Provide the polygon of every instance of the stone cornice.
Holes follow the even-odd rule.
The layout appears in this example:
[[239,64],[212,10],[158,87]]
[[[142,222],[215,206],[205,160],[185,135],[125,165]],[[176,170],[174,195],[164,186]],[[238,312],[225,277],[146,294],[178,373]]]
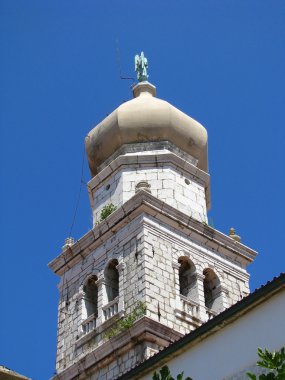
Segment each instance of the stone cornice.
[[119,156],[133,154],[131,155],[140,154],[145,152],[151,152],[160,154],[161,153],[172,152],[180,157],[185,160],[191,163],[196,167],[198,163],[198,159],[187,153],[179,148],[175,145],[169,141],[165,140],[163,141],[151,141],[136,143],[128,143],[123,145],[117,150],[105,161],[98,167],[98,173],[100,172]]
[[[219,244],[213,240],[209,240],[209,238],[203,235],[198,235],[195,231],[181,227],[184,236],[182,239],[181,233],[178,241],[177,238],[177,230],[168,230],[159,225],[159,221],[154,221],[154,218],[144,218],[144,228],[155,236],[163,239],[176,247],[178,244],[183,247],[180,251],[186,253],[188,252],[200,259],[206,254],[216,261],[216,267],[221,269],[224,272],[228,272],[230,266],[230,273],[233,274],[244,281],[248,281],[249,275],[244,268],[248,265],[248,260],[236,252],[228,249],[228,247],[223,244]],[[222,250],[227,252],[220,253],[221,249]],[[187,248],[185,247],[185,243],[187,244]],[[190,243],[194,243],[194,245]]]
[[159,153],[149,153],[126,155],[121,155],[117,157],[107,166],[93,178],[88,182],[88,188],[92,190],[98,186],[111,175],[123,167],[133,168],[140,166],[140,168],[145,167],[152,167],[153,165],[160,166],[170,165],[186,173],[201,183],[206,189],[206,194],[207,208],[210,209],[210,175],[200,169],[175,153],[171,152],[161,152]]
[[92,229],[71,246],[65,250],[49,264],[50,269],[55,273],[60,276],[66,271],[82,260],[82,258],[87,256],[115,233],[131,222],[137,217],[145,213],[146,214],[154,217],[159,221],[173,228],[183,232],[187,236],[192,235],[195,240],[199,241],[199,237],[207,239],[207,246],[211,247],[211,243],[214,248],[221,245],[230,254],[241,257],[247,263],[251,263],[257,254],[255,251],[238,242],[218,231],[192,218],[148,193],[148,192],[141,190],[114,212],[104,221]]

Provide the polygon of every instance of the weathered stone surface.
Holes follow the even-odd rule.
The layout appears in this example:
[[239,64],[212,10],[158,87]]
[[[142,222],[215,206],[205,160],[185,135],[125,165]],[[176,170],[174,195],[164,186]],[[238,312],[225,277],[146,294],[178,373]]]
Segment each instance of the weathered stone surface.
[[159,199],[167,203],[188,215],[202,222],[207,222],[207,210],[210,206],[209,191],[209,178],[208,174],[200,170],[192,163],[185,161],[183,154],[176,147],[176,153],[173,152],[172,144],[166,143],[160,147],[164,148],[159,151],[156,143],[147,143],[148,149],[142,152],[132,151],[137,149],[137,143],[133,150],[130,145],[123,155],[117,156],[111,164],[104,169],[90,181],[89,186],[90,201],[93,212],[93,221],[94,225],[99,221],[103,207],[111,203],[118,207],[130,199],[137,191],[137,185],[144,182],[149,192]]
[[[119,261],[119,285],[118,316],[122,317],[130,314],[139,300],[146,304],[146,316],[176,333],[183,334],[192,330],[216,314],[205,307],[203,280],[205,269],[210,268],[217,274],[221,284],[220,311],[248,294],[248,276],[244,268],[252,259],[243,257],[238,250],[254,258],[254,252],[227,236],[207,227],[212,232],[206,231],[203,223],[193,220],[190,224],[187,216],[183,222],[183,213],[159,200],[148,192],[140,191],[126,203],[122,218],[119,209],[105,221],[109,226],[101,236],[97,235],[100,225],[96,226],[91,234],[98,239],[83,236],[83,241],[89,242],[89,247],[83,244],[83,253],[75,247],[73,257],[73,246],[70,247],[70,262],[66,262],[65,268],[59,269],[61,273],[58,334],[57,370],[61,375],[61,379],[71,379],[68,368],[80,363],[85,356],[95,351],[107,342],[104,334],[114,322],[114,318],[106,321],[103,315],[99,313],[96,327],[87,334],[83,334],[82,327],[86,320],[86,316],[84,312],[83,285],[90,276],[95,275],[102,280],[98,289],[98,300],[100,307],[104,308],[104,271],[110,260],[115,259]],[[141,350],[147,352],[160,349],[157,345],[152,346],[144,342],[116,359],[122,362],[111,369],[112,361],[105,367],[100,368],[99,374],[86,375],[86,379],[114,376],[115,371],[122,373],[140,360]],[[179,257],[188,257],[195,266],[195,296],[188,298],[181,297],[179,287]],[[60,261],[60,256],[51,265],[55,270],[56,262]],[[117,344],[113,343],[113,349],[117,350]],[[240,257],[240,264],[235,258]],[[220,253],[222,247],[224,253]]]

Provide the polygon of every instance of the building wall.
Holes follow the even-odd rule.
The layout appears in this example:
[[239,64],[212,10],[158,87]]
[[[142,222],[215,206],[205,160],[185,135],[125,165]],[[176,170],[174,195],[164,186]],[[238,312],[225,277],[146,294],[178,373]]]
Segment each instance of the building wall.
[[[220,282],[220,305],[217,312],[221,311],[235,303],[249,293],[248,280],[248,274],[235,263],[230,262],[208,248],[200,241],[190,238],[183,232],[157,222],[154,218],[145,217],[145,227],[144,232],[145,248],[144,252],[145,262],[146,294],[146,300],[148,307],[148,316],[182,333],[188,332],[215,315],[213,311],[205,308],[205,299],[203,283],[204,279],[204,271],[209,268],[216,274]],[[181,297],[179,286],[179,261],[180,257],[189,258],[195,267],[194,280],[194,292],[188,297]]]
[[[195,380],[238,380],[247,379],[246,372],[253,370],[259,372],[254,363],[258,360],[257,351],[257,347],[266,348],[271,351],[278,350],[285,345],[284,333],[285,329],[285,289],[281,292],[252,309],[236,320],[189,348],[184,352],[179,354],[167,363],[173,376],[183,371],[185,376],[190,376]],[[153,371],[147,375],[141,377],[141,380],[151,380]]]
[[115,175],[110,177],[98,188],[93,191],[94,207],[94,212],[93,216],[95,221],[99,221],[102,208],[107,204],[112,203],[118,207],[131,198],[135,193],[137,184],[141,181],[146,181],[150,186],[150,190],[152,195],[194,218],[200,221],[207,222],[207,213],[205,195],[205,189],[202,184],[192,179],[188,176],[188,178],[181,172],[170,167],[158,168],[147,168],[143,169],[138,167],[133,169],[128,168],[118,171]]
[[[104,271],[108,263],[112,259],[117,259],[119,264],[124,263],[124,267],[119,270],[120,275],[119,279],[120,291],[118,303],[119,311],[129,313],[139,300],[143,301],[144,289],[143,284],[144,284],[141,255],[143,237],[142,218],[140,217],[132,221],[86,257],[79,263],[66,272],[62,278],[59,287],[60,293],[57,346],[57,362],[56,367],[58,372],[60,372],[99,345],[104,341],[104,333],[103,328],[96,329],[97,333],[92,336],[92,328],[88,340],[86,334],[84,335],[82,329],[82,323],[85,319],[83,295],[83,285],[90,276],[95,275],[98,277],[99,285],[103,287]],[[98,327],[103,325],[105,321],[102,309],[106,304],[106,300],[101,299],[104,295],[104,291],[99,291],[98,303],[99,313],[96,323]],[[109,320],[105,324],[105,329],[108,328]]]

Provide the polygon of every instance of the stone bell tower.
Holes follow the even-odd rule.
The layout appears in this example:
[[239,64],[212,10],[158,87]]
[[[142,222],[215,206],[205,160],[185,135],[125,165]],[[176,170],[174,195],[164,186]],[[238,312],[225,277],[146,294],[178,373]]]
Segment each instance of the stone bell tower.
[[88,185],[90,202],[93,214],[93,228],[76,242],[68,240],[59,256],[48,265],[60,277],[59,292],[57,355],[55,379],[65,380],[70,379],[115,379],[156,352],[202,324],[249,293],[247,266],[255,258],[256,252],[240,243],[235,235],[228,236],[207,225],[207,211],[210,206],[210,195],[207,147],[207,132],[203,126],[167,102],[156,97],[156,88],[148,82],[146,57],[136,55],[136,65],[139,83],[133,88],[133,99],[123,104],[87,134],[85,145],[91,174]]

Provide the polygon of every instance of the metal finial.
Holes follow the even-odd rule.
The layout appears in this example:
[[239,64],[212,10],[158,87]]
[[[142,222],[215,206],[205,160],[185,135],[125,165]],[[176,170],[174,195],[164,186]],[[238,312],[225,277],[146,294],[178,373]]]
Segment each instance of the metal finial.
[[137,78],[139,82],[147,81],[148,79],[147,68],[148,70],[148,61],[143,52],[142,51],[140,56],[138,55],[135,56],[135,70],[137,74]]

